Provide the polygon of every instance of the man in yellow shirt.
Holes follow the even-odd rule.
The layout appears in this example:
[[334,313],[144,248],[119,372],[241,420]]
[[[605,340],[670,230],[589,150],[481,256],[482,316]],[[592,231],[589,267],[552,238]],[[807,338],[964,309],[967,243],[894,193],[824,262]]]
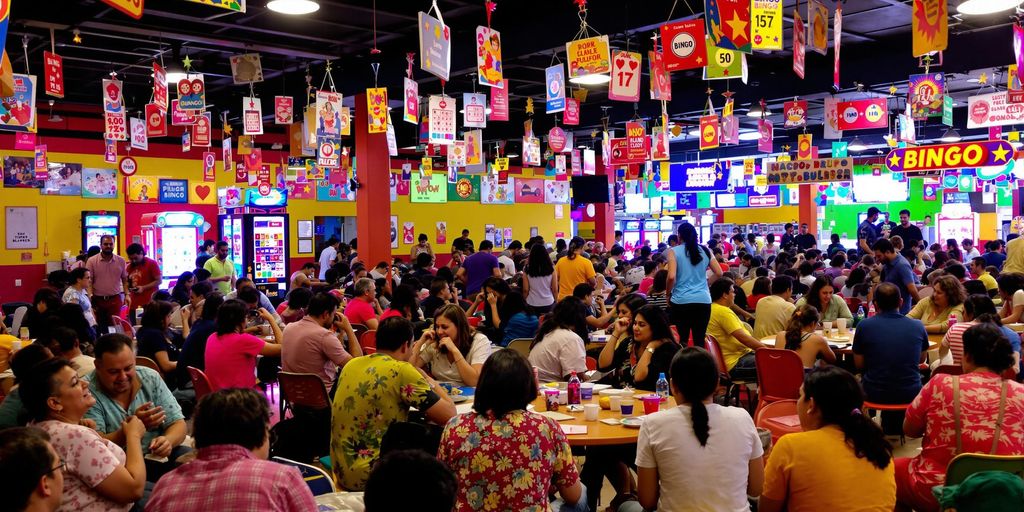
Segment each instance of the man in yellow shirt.
[[208,259],[204,265],[204,269],[210,272],[211,275],[209,279],[225,295],[229,293],[234,289],[237,276],[233,262],[227,257],[229,252],[229,246],[227,242],[223,241],[219,241],[216,246],[215,257]]
[[725,278],[720,278],[710,285],[710,292],[712,300],[710,320],[708,324],[707,333],[715,338],[719,345],[727,369],[731,378],[735,380],[752,381],[757,379],[754,355],[754,350],[766,347],[748,332],[736,313],[731,310],[735,295],[733,288],[734,284],[732,280]]
[[985,259],[979,256],[972,259],[971,262],[971,273],[976,276],[976,279],[982,282],[989,293],[998,290],[998,285],[995,278],[992,277],[985,269],[987,265]]
[[1002,273],[1019,273],[1024,274],[1024,238],[1012,234],[1007,237],[1006,250],[1006,259],[1003,265]]

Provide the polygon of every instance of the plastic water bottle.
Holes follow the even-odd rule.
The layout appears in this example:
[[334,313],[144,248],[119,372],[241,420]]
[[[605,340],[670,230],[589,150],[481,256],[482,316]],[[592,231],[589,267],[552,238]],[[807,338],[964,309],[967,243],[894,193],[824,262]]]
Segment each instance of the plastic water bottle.
[[659,377],[656,383],[656,391],[662,402],[667,402],[669,395],[669,384],[667,380],[664,372],[660,372]]
[[572,372],[568,381],[567,388],[568,405],[577,405],[581,404],[581,382],[576,373],[577,372]]
[[957,319],[955,315],[956,314],[951,313],[948,318],[948,327],[951,327],[950,328],[957,323]]
[[854,320],[854,328],[865,318],[865,311],[863,305],[860,305],[856,313]]

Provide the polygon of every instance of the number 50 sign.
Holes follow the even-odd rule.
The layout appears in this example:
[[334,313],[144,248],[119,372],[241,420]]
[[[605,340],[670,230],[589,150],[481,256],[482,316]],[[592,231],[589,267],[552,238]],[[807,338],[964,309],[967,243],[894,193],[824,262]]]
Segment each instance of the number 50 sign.
[[639,101],[640,87],[641,54],[632,52],[618,51],[613,55],[611,69],[611,81],[609,85],[608,98],[612,100],[634,102]]

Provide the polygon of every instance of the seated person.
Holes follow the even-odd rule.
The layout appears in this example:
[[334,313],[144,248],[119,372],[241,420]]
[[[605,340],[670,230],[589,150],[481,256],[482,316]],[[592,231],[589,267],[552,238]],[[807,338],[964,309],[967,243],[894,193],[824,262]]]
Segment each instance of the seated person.
[[420,321],[419,314],[419,310],[416,291],[408,285],[404,284],[394,287],[391,299],[387,309],[381,314],[379,320],[383,320],[393,316],[399,316],[408,319],[413,322]]
[[573,371],[583,380],[587,369],[584,337],[587,333],[584,315],[585,311],[582,302],[574,297],[566,297],[557,303],[552,311],[545,316],[545,320],[531,343],[529,355],[529,363],[537,369],[538,377],[541,382],[566,381]]
[[774,335],[785,330],[789,320],[796,308],[792,302],[793,280],[790,276],[781,275],[772,280],[771,294],[758,301],[755,310],[755,316],[753,337],[760,339]]
[[573,296],[582,302],[586,310],[586,320],[589,330],[605,329],[616,314],[615,308],[610,308],[605,305],[602,295],[597,293],[594,287],[587,283],[582,283],[575,286],[573,292]]
[[442,277],[435,277],[430,280],[429,294],[427,298],[423,299],[420,303],[420,307],[425,318],[433,318],[437,309],[446,304],[457,304],[453,290],[455,287]]
[[146,510],[156,512],[215,510],[230,510],[243,506],[249,510],[288,512],[302,510],[316,510],[316,503],[300,472],[295,467],[268,461],[270,442],[270,412],[266,398],[253,389],[233,388],[214,392],[203,397],[196,408],[193,433],[197,452],[196,459],[164,475],[155,486],[146,504]]
[[[297,373],[311,373],[319,376],[327,390],[332,390],[339,369],[355,357],[362,356],[361,347],[346,317],[338,312],[339,302],[332,294],[319,293],[310,301],[306,317],[286,327],[283,333],[282,346],[282,371]],[[343,342],[343,337],[348,339],[347,344]]]
[[805,304],[813,306],[819,312],[822,322],[834,322],[839,318],[845,318],[848,322],[852,322],[853,316],[843,297],[839,297],[835,295],[831,279],[824,277],[819,277],[813,281],[807,294],[796,302],[796,306],[799,307]]
[[362,278],[357,280],[353,286],[353,299],[349,300],[345,308],[344,313],[349,320],[351,324],[360,324],[365,326],[372,331],[378,328],[378,317],[382,312],[380,305],[376,300],[376,285],[372,279],[366,278]]
[[84,378],[91,374],[95,368],[94,358],[83,354],[80,345],[77,334],[74,330],[64,327],[57,326],[52,329],[50,335],[50,341],[48,345],[54,356],[70,361],[77,371],[80,377]]
[[30,511],[51,512],[55,511],[61,506],[64,484],[64,470],[65,464],[50,443],[50,436],[45,431],[31,427],[18,427],[0,431],[0,480],[5,483],[5,509],[14,512]]
[[[256,377],[257,355],[273,357],[280,357],[283,334],[271,315],[266,309],[250,310],[248,305],[239,300],[227,300],[218,309],[215,333],[208,338],[205,350],[205,371],[213,390],[234,387],[252,387],[256,385]],[[247,320],[252,316],[252,311],[269,324],[273,332],[273,341],[245,333]]]
[[286,301],[281,304],[285,307],[279,313],[283,323],[286,325],[299,321],[305,316],[307,307],[314,293],[308,288],[302,288],[294,288],[288,293]]
[[795,351],[800,357],[805,370],[813,368],[820,360],[822,364],[836,364],[836,357],[826,341],[822,336],[815,333],[819,319],[817,310],[813,306],[803,305],[795,310],[785,331],[780,332],[776,337],[775,348],[783,346],[788,350]]
[[150,358],[155,361],[164,375],[169,376],[168,383],[174,390],[179,384],[179,379],[170,377],[175,375],[179,356],[179,349],[169,338],[168,332],[170,319],[173,307],[170,302],[157,300],[146,305],[143,309],[143,314],[141,318],[141,327],[136,334],[138,356]]
[[[663,309],[657,306],[646,305],[634,312],[628,329],[632,334],[628,342],[614,344],[609,340],[599,354],[598,368],[608,372],[602,379],[621,386],[631,386],[645,390],[654,391],[660,374],[667,373],[672,358],[679,349],[679,345],[673,338],[666,314]],[[617,329],[621,318],[616,323]]]
[[13,354],[10,363],[11,370],[14,376],[14,385],[0,404],[0,429],[26,425],[30,418],[20,396],[19,383],[29,376],[33,367],[41,362],[54,357],[53,353],[42,343],[32,343]]
[[240,277],[236,282],[235,290],[229,293],[225,296],[225,300],[229,300],[239,298],[238,295],[243,289],[250,288],[257,291],[258,299],[258,306],[276,313],[270,300],[263,292],[258,290],[251,279],[246,277]]
[[[249,314],[245,327],[245,332],[252,334],[263,335],[268,335],[272,334],[271,323],[283,329],[284,322],[274,309],[268,309],[262,305],[261,296],[263,294],[254,287],[246,286],[240,289],[237,294],[235,299],[225,299],[228,300],[236,300],[244,303]],[[261,309],[266,311],[269,317],[265,318],[262,314],[256,314]]]
[[755,350],[766,347],[748,332],[732,308],[735,294],[733,281],[722,277],[710,285],[710,292],[712,300],[710,320],[708,324],[707,334],[715,338],[719,345],[728,372],[734,380],[747,381],[756,381]]
[[179,363],[186,367],[192,367],[205,371],[205,351],[207,342],[210,336],[216,332],[216,319],[220,306],[224,303],[223,295],[218,291],[210,291],[205,296],[201,310],[201,314],[192,327],[182,347]]
[[419,340],[413,345],[410,363],[417,368],[429,368],[431,374],[440,381],[462,386],[476,387],[480,369],[491,352],[491,343],[487,337],[470,326],[465,313],[460,306],[446,305],[436,312],[432,329],[425,330]]
[[538,331],[538,318],[529,309],[521,293],[517,291],[511,291],[502,299],[495,318],[499,323],[499,329],[502,335],[501,346],[507,346],[513,339],[530,338]]
[[190,303],[180,308],[174,326],[182,328],[182,337],[187,338],[190,333],[190,328],[198,321],[202,314],[202,310],[203,302],[207,294],[215,290],[212,283],[208,281],[199,281],[192,286],[189,292],[190,298]]
[[907,315],[909,318],[918,319],[924,324],[927,332],[941,334],[946,332],[949,327],[949,317],[954,316],[959,320],[963,315],[963,304],[965,296],[964,288],[958,279],[950,274],[939,277],[932,282],[933,294],[917,303]]
[[[420,512],[451,512],[455,506],[458,484],[452,471],[434,456],[421,450],[410,449],[393,451],[381,458],[370,474],[365,486],[364,500],[365,512],[388,512],[402,510],[416,510]],[[394,482],[403,482],[403,492],[394,492]]]

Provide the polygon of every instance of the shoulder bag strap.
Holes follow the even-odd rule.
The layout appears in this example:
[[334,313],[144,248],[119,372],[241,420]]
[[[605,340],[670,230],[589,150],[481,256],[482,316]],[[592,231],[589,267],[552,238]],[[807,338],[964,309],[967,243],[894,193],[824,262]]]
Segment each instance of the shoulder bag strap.
[[996,453],[1001,436],[1001,430],[1003,425],[1005,409],[1005,405],[1008,389],[1007,383],[1005,379],[1001,379],[1001,386],[999,406],[999,411],[996,423],[992,447],[989,454],[994,454]]
[[959,383],[959,376],[953,376],[953,380],[952,384],[953,390],[953,412],[955,427],[956,450],[954,454],[959,455],[962,451],[961,425],[960,410]]

